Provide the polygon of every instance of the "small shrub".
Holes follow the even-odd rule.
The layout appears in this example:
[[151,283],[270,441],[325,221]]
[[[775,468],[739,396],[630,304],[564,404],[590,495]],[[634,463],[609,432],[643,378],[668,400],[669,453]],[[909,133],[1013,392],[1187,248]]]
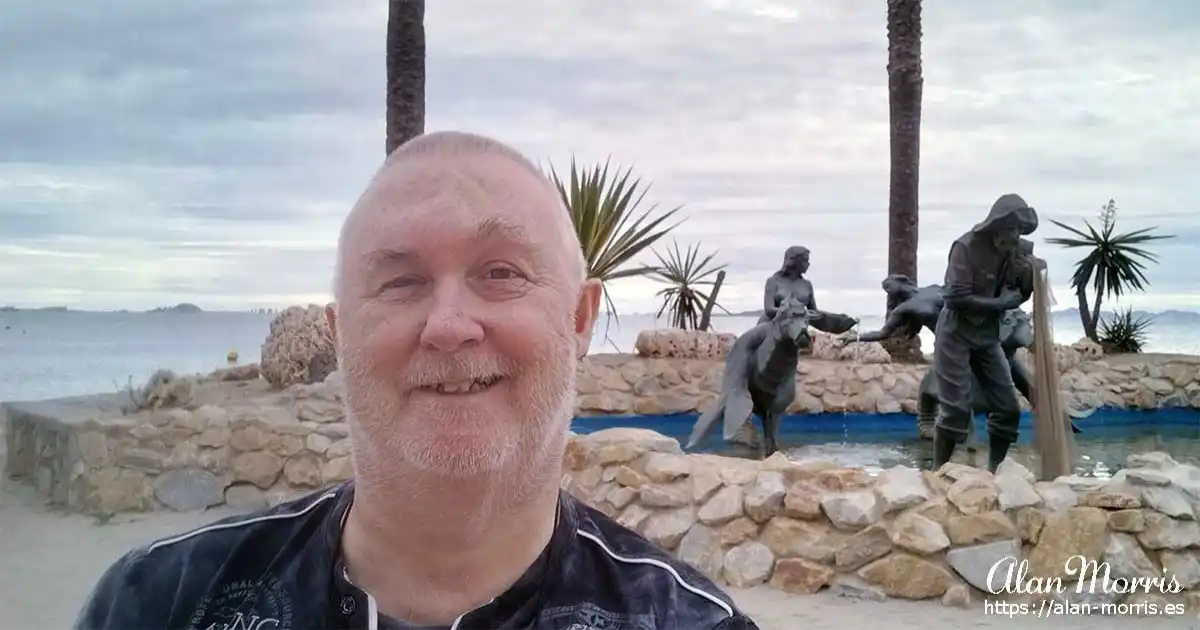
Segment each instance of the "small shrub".
[[[1157,256],[1145,246],[1152,241],[1175,238],[1175,235],[1153,234],[1157,227],[1143,228],[1120,234],[1115,233],[1117,210],[1113,199],[1101,208],[1100,219],[1101,223],[1098,229],[1085,220],[1083,229],[1072,227],[1051,219],[1051,223],[1069,232],[1071,236],[1047,238],[1046,242],[1072,249],[1083,249],[1087,254],[1076,263],[1071,282],[1079,304],[1079,312],[1085,335],[1093,341],[1102,342],[1098,329],[1102,319],[1100,312],[1102,300],[1108,297],[1118,299],[1131,291],[1144,291],[1150,284],[1145,274],[1145,262],[1157,262]],[[1094,296],[1089,302],[1088,292],[1089,286]]]
[[1115,310],[1110,316],[1100,318],[1099,342],[1107,354],[1133,353],[1142,353],[1147,340],[1149,327],[1152,322],[1152,317],[1142,316],[1135,316],[1131,308],[1127,308],[1122,311]]
[[[650,186],[633,176],[631,167],[610,172],[609,161],[589,167],[579,165],[572,157],[569,174],[565,179],[550,165],[547,175],[557,189],[562,203],[569,210],[586,263],[588,277],[600,280],[603,288],[603,306],[609,320],[619,321],[610,292],[611,282],[623,278],[650,276],[657,269],[653,266],[636,264],[633,260],[680,224],[666,222],[680,210],[679,206],[662,212],[656,204],[642,205]],[[613,343],[607,336],[607,324],[605,341]]]
[[130,401],[122,409],[127,414],[143,411],[185,407],[192,404],[194,397],[194,384],[191,379],[178,377],[172,370],[159,369],[150,376],[146,383],[139,387],[134,386],[131,378],[125,389]]
[[[676,242],[665,255],[652,249],[660,264],[650,276],[668,286],[655,293],[662,301],[662,305],[655,318],[660,318],[667,313],[671,327],[687,330],[699,330],[705,307],[713,296],[712,292],[718,288],[712,277],[722,271],[726,265],[712,265],[715,252],[700,259],[699,246],[690,246],[684,251],[680,250]],[[715,303],[714,307],[724,309]]]

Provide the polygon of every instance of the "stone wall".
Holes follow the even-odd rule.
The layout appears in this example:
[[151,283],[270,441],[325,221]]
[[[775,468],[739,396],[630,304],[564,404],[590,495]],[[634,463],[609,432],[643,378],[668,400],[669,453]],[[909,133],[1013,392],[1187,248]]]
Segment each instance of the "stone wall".
[[[581,368],[578,386],[581,415],[665,414],[700,411],[711,405],[718,395],[723,371],[723,361],[713,359],[644,358],[632,355],[599,355],[588,358]],[[1093,356],[1065,346],[1060,348],[1059,362],[1064,405],[1085,409],[1105,406],[1127,408],[1200,407],[1200,358],[1186,355],[1123,355],[1093,360]],[[915,413],[918,386],[928,367],[924,365],[889,363],[868,363],[807,359],[800,362],[797,377],[797,396],[790,408],[791,413],[852,412],[881,413]]]
[[[1200,582],[1200,468],[1176,463],[1161,453],[1136,455],[1111,481],[1070,477],[1035,483],[1030,472],[1010,462],[996,475],[952,463],[935,473],[895,467],[875,477],[826,462],[791,463],[779,454],[763,462],[682,452],[677,441],[643,429],[612,429],[570,439],[562,487],[721,581],[738,587],[764,583],[797,594],[830,588],[859,597],[937,598],[958,606],[982,595],[989,567],[1009,556],[1027,559],[1030,577],[1061,577],[1069,557],[1107,561],[1117,577],[1175,577],[1187,592],[1130,595],[1129,602],[1187,599]],[[195,407],[121,414],[119,395],[5,405],[8,474],[38,486],[54,503],[93,514],[159,509],[196,510],[222,504],[249,508],[276,503],[352,477],[353,471],[337,373],[324,382],[275,392],[262,380],[242,381],[221,373],[197,383]],[[696,362],[604,357],[588,360],[581,370],[613,391],[625,382],[629,410],[660,412],[643,401],[663,400],[666,392],[696,401],[703,383],[720,375]],[[1195,364],[1175,359],[1164,363],[1110,364],[1095,362],[1067,375],[1063,382],[1091,382],[1100,394],[1156,401],[1195,395]],[[841,375],[840,394],[808,394],[825,406],[888,391],[903,379],[918,378],[910,366],[826,366],[813,362],[801,376],[807,384],[831,384]],[[582,380],[580,401],[612,393],[589,394]]]
[[951,462],[935,473],[897,466],[874,477],[825,462],[793,463],[778,455],[761,462],[681,453],[677,442],[651,431],[621,427],[574,438],[568,448],[563,485],[575,495],[693,565],[712,578],[737,587],[765,584],[792,593],[812,593],[828,588],[863,598],[939,599],[950,605],[963,605],[1006,586],[1004,569],[988,584],[990,568],[1026,561],[1027,579],[1061,579],[1064,592],[1053,594],[1058,601],[1079,603],[1075,579],[1067,572],[1083,560],[1108,563],[1112,579],[1168,579],[1134,596],[1084,587],[1090,600],[1129,603],[1194,604],[1200,593],[1200,530],[1196,512],[1200,496],[1200,470],[1155,452],[1131,456],[1128,468],[1108,480],[1065,476],[1054,482],[1035,482],[1030,471],[1007,461],[997,475]]
[[204,404],[192,409],[169,409],[121,415],[116,397],[89,397],[71,401],[4,404],[9,424],[7,474],[33,483],[55,503],[89,513],[103,514],[164,508],[185,511],[225,504],[248,507],[273,504],[352,477],[353,471],[339,385],[332,382],[294,386],[279,394],[251,382],[202,382],[200,391],[231,390],[228,394],[252,390],[247,396],[226,395],[224,405]]
[[[191,407],[123,414],[120,394],[53,401],[5,404],[7,474],[33,482],[57,503],[84,511],[102,513],[160,508],[196,509],[223,503],[250,505],[269,503],[348,478],[352,474],[344,415],[341,406],[342,387],[337,372],[321,383],[294,385],[279,393],[249,367],[217,372],[196,382]],[[599,355],[585,360],[579,369],[579,414],[653,414],[694,411],[710,405],[720,384],[722,363],[716,360],[639,358],[626,355]],[[1074,404],[1137,407],[1200,406],[1199,358],[1177,356],[1083,361],[1063,375],[1063,384]],[[892,364],[857,364],[813,359],[802,363],[797,377],[800,387],[793,410],[802,412],[845,411],[890,412],[911,411],[923,366]]]

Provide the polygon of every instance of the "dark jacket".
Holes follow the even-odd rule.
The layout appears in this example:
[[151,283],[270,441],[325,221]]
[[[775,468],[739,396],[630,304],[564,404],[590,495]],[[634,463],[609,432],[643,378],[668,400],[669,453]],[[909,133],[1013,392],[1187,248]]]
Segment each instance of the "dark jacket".
[[[340,561],[341,523],[353,497],[353,482],[349,482],[258,513],[222,519],[197,530],[162,540],[127,553],[104,572],[74,624],[77,630],[159,630],[183,628],[205,630],[361,629],[394,627],[394,623],[377,615],[374,599],[348,581]],[[604,515],[563,493],[555,532],[541,559],[508,591],[489,604],[464,615],[452,627],[456,630],[757,630],[757,626],[735,606],[731,599],[700,573]]]

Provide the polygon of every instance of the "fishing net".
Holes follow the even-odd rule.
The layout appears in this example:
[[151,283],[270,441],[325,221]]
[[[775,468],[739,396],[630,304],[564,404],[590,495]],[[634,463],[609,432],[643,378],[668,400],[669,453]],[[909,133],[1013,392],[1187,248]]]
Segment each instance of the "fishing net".
[[1033,321],[1035,333],[1032,355],[1034,378],[1034,440],[1041,457],[1040,479],[1052,480],[1060,476],[1071,474],[1076,451],[1074,436],[1060,398],[1060,383],[1051,312],[1055,302],[1050,289],[1047,268],[1043,264],[1034,274]]

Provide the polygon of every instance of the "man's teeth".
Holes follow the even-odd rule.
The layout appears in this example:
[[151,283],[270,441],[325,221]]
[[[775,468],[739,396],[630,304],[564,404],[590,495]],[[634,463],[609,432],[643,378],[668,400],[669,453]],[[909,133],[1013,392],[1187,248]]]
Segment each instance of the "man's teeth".
[[444,383],[439,384],[434,387],[435,391],[440,394],[455,394],[474,393],[482,390],[495,383],[499,379],[487,378],[480,379],[468,380]]

